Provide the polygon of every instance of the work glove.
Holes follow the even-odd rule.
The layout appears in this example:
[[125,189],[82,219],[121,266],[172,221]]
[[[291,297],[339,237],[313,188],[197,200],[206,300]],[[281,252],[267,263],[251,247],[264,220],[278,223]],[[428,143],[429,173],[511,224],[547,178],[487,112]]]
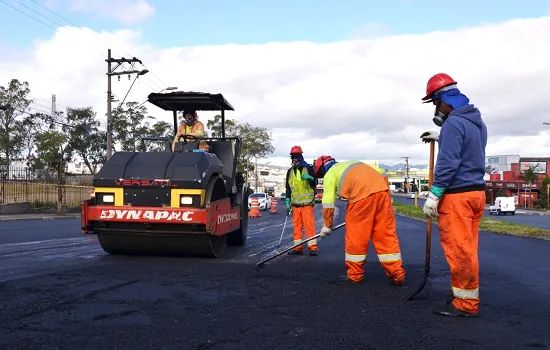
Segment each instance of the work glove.
[[423,142],[428,143],[432,141],[438,141],[439,133],[436,131],[426,131],[419,137],[421,138]]
[[304,180],[309,180],[313,181],[314,179],[311,175],[307,174],[303,174],[302,176],[301,174],[301,179]]
[[326,236],[331,234],[332,229],[329,227],[323,226],[323,227],[320,232],[321,237],[324,238]]
[[436,218],[438,217],[438,208],[440,199],[436,195],[431,192],[429,192],[428,198],[425,203],[423,209],[423,211],[427,217]]
[[287,213],[290,214],[292,211],[291,203],[291,199],[290,198],[286,198],[285,201],[285,205]]

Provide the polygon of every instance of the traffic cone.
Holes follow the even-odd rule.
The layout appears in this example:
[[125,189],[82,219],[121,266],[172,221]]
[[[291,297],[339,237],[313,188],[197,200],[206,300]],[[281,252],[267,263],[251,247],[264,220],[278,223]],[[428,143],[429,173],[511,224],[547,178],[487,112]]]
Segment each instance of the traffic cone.
[[251,206],[250,210],[248,214],[248,217],[260,217],[262,216],[260,211],[259,209],[259,205],[258,200],[256,197],[252,197],[254,198],[251,198]]
[[277,206],[278,201],[276,197],[273,197],[272,201],[272,205],[270,209],[270,214],[275,214],[279,213]]

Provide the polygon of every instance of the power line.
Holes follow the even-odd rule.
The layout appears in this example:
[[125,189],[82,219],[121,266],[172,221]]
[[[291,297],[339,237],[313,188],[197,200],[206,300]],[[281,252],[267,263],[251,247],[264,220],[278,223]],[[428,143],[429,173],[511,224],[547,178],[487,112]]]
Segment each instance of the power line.
[[[50,25],[33,16],[22,10],[17,8],[3,0],[0,0],[0,2],[19,12],[41,24],[51,29],[56,33],[57,29]],[[46,16],[22,3],[17,0],[14,1],[19,4],[27,8],[61,27],[62,28],[68,30],[64,25]],[[31,0],[32,1],[45,9],[79,28],[84,32],[86,32],[83,28],[79,26],[59,15],[45,6],[39,4],[35,1]],[[146,82],[147,81],[142,82],[154,91],[158,90],[160,85],[156,83],[151,79],[149,79],[157,87],[153,87]],[[81,40],[69,35],[64,32],[59,32],[76,41],[81,42]],[[94,49],[92,50],[103,57],[106,57],[105,54],[100,52]],[[94,37],[92,37],[96,42],[102,44],[102,42],[98,40]],[[156,75],[152,74],[154,76],[163,84],[166,86]],[[93,48],[87,47],[91,50]]]

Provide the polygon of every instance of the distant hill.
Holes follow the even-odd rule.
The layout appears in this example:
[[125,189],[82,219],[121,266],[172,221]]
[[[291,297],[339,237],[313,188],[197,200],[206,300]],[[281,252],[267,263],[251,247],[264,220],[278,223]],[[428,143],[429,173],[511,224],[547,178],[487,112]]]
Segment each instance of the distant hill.
[[[391,165],[383,164],[379,164],[379,168],[385,169],[389,171],[406,171],[406,163],[396,163],[398,164]],[[429,165],[423,164],[409,164],[409,169],[427,169]]]

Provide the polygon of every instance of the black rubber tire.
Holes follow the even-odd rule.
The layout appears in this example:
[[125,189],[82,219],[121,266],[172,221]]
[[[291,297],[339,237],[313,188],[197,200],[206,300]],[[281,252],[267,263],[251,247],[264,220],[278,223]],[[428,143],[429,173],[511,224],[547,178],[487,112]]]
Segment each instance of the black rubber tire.
[[238,177],[236,177],[237,183],[237,189],[236,204],[240,206],[240,216],[241,216],[239,229],[231,232],[227,236],[227,244],[230,246],[244,246],[247,240],[248,226],[248,189],[245,183],[244,184],[244,179],[241,174],[242,183]]
[[[205,203],[207,205],[212,202],[228,197],[226,188],[225,183],[221,177],[211,177],[208,185],[206,194]],[[221,236],[209,235],[212,253],[212,256],[217,258],[221,256],[225,248],[227,241],[227,235]]]

